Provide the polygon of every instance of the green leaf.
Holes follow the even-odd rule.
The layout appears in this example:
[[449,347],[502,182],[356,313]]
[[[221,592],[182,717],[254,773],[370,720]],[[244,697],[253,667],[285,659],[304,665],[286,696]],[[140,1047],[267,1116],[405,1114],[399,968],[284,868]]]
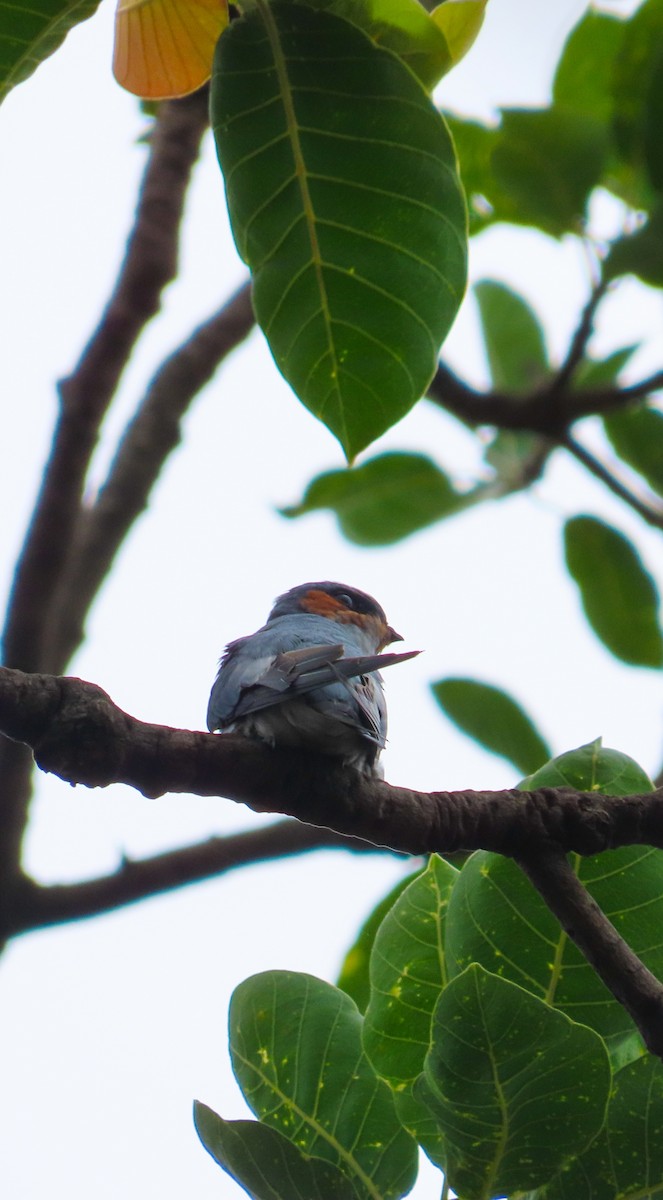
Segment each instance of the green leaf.
[[[634,1026],[626,1012],[602,983],[515,864],[500,855],[478,852],[469,857],[450,897],[445,930],[446,963],[451,978],[475,962],[525,988],[541,1000],[560,1009],[576,1021],[589,1026],[607,1040],[612,1054],[622,1062],[624,1045],[633,1046]],[[637,845],[573,860],[579,878],[622,936],[658,978],[663,976],[663,851]],[[593,743],[554,759],[521,784],[526,791],[541,787],[564,787],[622,795],[651,791],[653,784],[630,757]]]
[[446,0],[432,10],[431,17],[444,35],[451,58],[451,65],[460,61],[472,46],[478,35],[483,24],[487,0],[454,0],[450,3]]
[[536,227],[556,237],[580,230],[590,193],[600,181],[608,149],[607,133],[602,123],[593,117],[556,108],[542,110],[503,110],[501,128],[492,155],[492,168],[499,193],[494,204],[496,218]]
[[642,475],[653,490],[663,495],[663,413],[644,404],[624,409],[605,416],[603,422],[606,433],[615,451],[623,461]]
[[489,751],[505,758],[523,772],[531,772],[551,757],[550,748],[519,704],[504,691],[493,686],[466,678],[447,678],[432,685],[433,693],[447,717],[465,733]]
[[634,233],[616,240],[612,245],[604,263],[604,274],[607,279],[611,280],[623,275],[633,274],[652,287],[663,287],[663,202],[659,201],[652,210],[648,221]]
[[230,1047],[234,1070],[245,1097],[255,1114],[294,1143],[303,1153],[332,1162],[351,1180],[359,1199],[388,1200],[402,1196],[412,1187],[417,1171],[417,1146],[399,1123],[389,1089],[374,1073],[361,1047],[362,1019],[353,1001],[341,991],[311,976],[281,970],[254,975],[236,988],[230,1006]]
[[454,63],[445,37],[433,17],[427,13],[418,0],[298,0],[310,8],[331,13],[346,20],[366,33],[374,43],[392,51],[407,64],[429,92]]
[[432,1014],[446,979],[443,949],[445,915],[450,893],[459,872],[439,856],[432,856],[427,868],[406,889],[382,922],[376,938],[371,958],[371,997],[364,1023],[364,1046],[376,1072],[393,1087],[396,1107],[403,1124],[416,1137],[433,1161],[441,1162],[443,1149],[435,1123],[426,1107],[413,1096],[412,1086],[422,1070],[429,1046]]
[[351,469],[326,472],[314,479],[307,488],[301,503],[281,509],[282,515],[292,518],[323,509],[330,509],[336,514],[342,532],[349,540],[361,545],[388,545],[412,534],[438,520],[456,513],[471,503],[475,493],[463,495],[455,491],[447,477],[427,456],[402,452],[389,452]]
[[491,163],[493,150],[499,138],[499,131],[475,121],[461,119],[450,113],[446,113],[445,117],[454,141],[459,164],[461,178],[466,195],[470,221],[470,234],[474,235],[482,230],[494,220],[499,219],[494,206],[499,205]]
[[633,355],[640,347],[640,342],[619,349],[602,359],[584,358],[574,372],[573,379],[574,388],[579,390],[616,384],[622,371]]
[[545,1188],[536,1193],[536,1200],[612,1200],[618,1197],[639,1197],[646,1200],[660,1194],[663,1171],[663,1066],[657,1058],[647,1055],[617,1073],[609,1102],[605,1127],[591,1145]]
[[258,1],[255,8],[231,24],[219,40],[212,84],[211,112],[237,250],[252,269],[254,307],[278,366],[303,403],[332,430],[350,459],[408,412],[425,391],[436,368],[439,347],[451,325],[463,295],[466,270],[466,214],[451,141],[445,125],[418,80],[394,53],[377,47],[364,33],[340,18],[299,5]]
[[626,754],[603,746],[600,738],[592,742],[565,753],[548,762],[521,783],[522,790],[532,790],[542,787],[568,787],[581,791],[595,791],[610,795],[626,795],[653,790],[653,783],[639,765]]
[[425,1075],[415,1089],[430,1106],[444,1135],[447,1158],[446,1173],[450,1187],[466,1200],[481,1200],[518,1193],[543,1184],[571,1157],[583,1151],[598,1133],[604,1120],[612,1075],[604,1043],[593,1031],[574,1022],[515,985],[474,964],[443,990],[433,1018],[433,1043],[426,1061]]
[[337,982],[337,986],[354,1000],[360,1012],[364,1013],[369,1003],[370,993],[369,968],[371,955],[376,935],[383,920],[402,893],[422,872],[417,871],[399,881],[391,891],[378,903],[362,926],[352,946],[345,956]]
[[621,45],[625,22],[606,13],[590,10],[581,19],[571,32],[564,46],[556,71],[553,86],[553,99],[555,105],[606,121],[611,118],[614,106],[611,82],[615,59]]
[[279,1132],[258,1121],[225,1121],[201,1102],[194,1104],[194,1119],[197,1132],[204,1147],[220,1166],[239,1183],[253,1200],[356,1200],[357,1194],[350,1181],[331,1163],[308,1157]]
[[653,579],[644,566],[636,550],[624,535],[596,518],[580,516],[567,521],[564,532],[566,563],[569,571],[579,588],[584,611],[595,634],[616,657],[629,664],[657,668],[663,665],[663,639],[658,618],[659,594]]
[[660,144],[660,128],[655,124],[660,115],[663,92],[663,82],[661,78],[661,62],[663,50],[663,0],[647,0],[623,27],[623,33],[611,76],[614,108],[613,124],[615,143],[621,158],[636,173],[645,171],[654,187],[660,187],[663,162]]
[[484,343],[494,389],[526,393],[538,387],[549,374],[550,370],[543,329],[535,313],[523,298],[507,286],[496,281],[484,280],[475,285],[474,290],[479,308]]
[[99,0],[30,0],[30,4],[14,3],[0,0],[0,103],[13,87],[30,76],[44,59],[51,55],[62,43],[70,29],[93,14],[99,5]]

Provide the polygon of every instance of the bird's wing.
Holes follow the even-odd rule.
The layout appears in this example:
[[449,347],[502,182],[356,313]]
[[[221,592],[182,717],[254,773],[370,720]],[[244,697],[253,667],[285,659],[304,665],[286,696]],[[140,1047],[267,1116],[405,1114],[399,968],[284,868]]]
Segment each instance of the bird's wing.
[[246,653],[247,639],[241,639],[230,645],[222,661],[217,679],[212,689],[208,710],[208,729],[221,728],[246,715],[281,703],[327,685],[346,681],[414,657],[419,651],[344,658],[344,644],[323,644],[300,647],[269,656],[249,659]]
[[281,653],[275,657],[268,668],[255,684],[244,688],[232,715],[236,718],[272,706],[330,684],[349,680],[414,657],[419,651],[397,654],[381,654],[345,658],[343,644],[313,646]]

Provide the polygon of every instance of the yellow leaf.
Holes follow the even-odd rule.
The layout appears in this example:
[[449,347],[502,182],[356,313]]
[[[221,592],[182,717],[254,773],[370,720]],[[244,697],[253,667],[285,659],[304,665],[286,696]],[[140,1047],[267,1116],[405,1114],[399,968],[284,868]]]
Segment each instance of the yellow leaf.
[[146,99],[163,99],[187,94],[201,87],[210,76],[215,45],[228,20],[227,0],[119,0],[116,16],[113,70],[116,80],[127,90]]
[[444,35],[453,64],[457,63],[467,52],[477,37],[483,22],[487,0],[446,0],[431,11],[430,16]]

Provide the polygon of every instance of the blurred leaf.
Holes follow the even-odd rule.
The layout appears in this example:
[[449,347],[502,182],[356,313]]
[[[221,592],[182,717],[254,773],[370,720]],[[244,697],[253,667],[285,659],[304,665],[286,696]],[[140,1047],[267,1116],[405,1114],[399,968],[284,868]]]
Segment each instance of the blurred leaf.
[[345,956],[337,982],[337,986],[354,1000],[360,1012],[364,1013],[369,1003],[370,993],[369,968],[371,955],[376,935],[383,920],[402,893],[422,873],[418,871],[400,880],[394,887],[376,906],[363,924],[352,946]]
[[625,22],[606,13],[590,10],[584,15],[571,32],[565,44],[557,66],[553,86],[553,100],[555,105],[606,121],[612,116],[614,101],[611,85],[611,79],[616,55],[621,45]]
[[655,583],[632,544],[623,534],[596,518],[580,516],[567,521],[564,532],[566,563],[569,571],[579,588],[584,612],[595,634],[616,657],[629,664],[657,668],[663,665],[663,636],[658,620],[659,597]]
[[116,15],[113,72],[118,83],[129,92],[148,99],[163,99],[182,96],[198,89],[210,78],[215,47],[221,33],[228,23],[228,9],[226,0],[118,0]]
[[603,1125],[611,1081],[610,1066],[604,1043],[592,1030],[573,1021],[521,988],[474,964],[450,983],[441,994],[433,1019],[433,1042],[426,1061],[425,1074],[414,1089],[433,1111],[445,1141],[446,1171],[450,1187],[466,1200],[484,1200],[525,1191],[545,1183],[569,1158],[585,1150]]
[[604,263],[604,274],[607,279],[613,279],[624,274],[633,274],[649,285],[655,287],[663,287],[663,202],[659,202],[653,209],[647,222],[635,232],[613,242]]
[[389,452],[351,469],[326,472],[312,481],[307,488],[301,503],[281,509],[282,515],[292,518],[322,509],[330,509],[335,513],[342,531],[349,540],[361,545],[388,545],[414,533],[438,520],[456,513],[471,504],[476,497],[476,493],[462,494],[456,492],[445,474],[426,456],[402,452]]
[[493,387],[498,390],[528,393],[540,385],[549,373],[549,364],[543,329],[535,313],[523,298],[506,285],[490,280],[484,280],[477,283],[474,288],[480,315],[484,344],[490,369]]
[[392,1096],[386,1084],[376,1077],[361,1047],[362,1019],[353,1001],[339,990],[312,976],[284,971],[271,971],[252,976],[236,988],[231,1002],[229,1022],[231,1056],[236,1077],[253,1112],[268,1125],[278,1130],[304,1153],[334,1163],[352,1182],[359,1198],[378,1195],[387,1200],[396,1199],[411,1189],[417,1173],[417,1148],[396,1117]]
[[499,130],[484,125],[476,121],[462,119],[451,113],[444,113],[452,135],[458,158],[461,178],[467,199],[470,222],[470,234],[476,234],[497,218],[494,211],[495,197],[495,185],[491,166],[492,152],[499,136]]
[[431,11],[431,16],[445,37],[451,58],[451,64],[455,64],[462,59],[474,43],[483,23],[487,0],[446,0]]
[[220,1166],[243,1187],[252,1200],[356,1200],[357,1194],[351,1182],[332,1163],[308,1157],[279,1132],[258,1121],[225,1121],[205,1105],[196,1101],[194,1108],[194,1119],[197,1132],[205,1148]]
[[528,486],[540,477],[551,451],[550,441],[539,435],[509,430],[497,430],[484,450],[484,460],[498,475],[498,488],[494,488],[495,495],[504,496]]
[[550,749],[520,705],[503,690],[474,680],[461,678],[447,678],[432,685],[433,693],[447,717],[465,733],[489,751],[505,758],[523,772],[531,772],[552,757]]
[[[511,980],[579,1022],[593,1028],[608,1042],[612,1054],[623,1062],[623,1047],[633,1047],[635,1029],[629,1016],[597,976],[516,865],[500,855],[481,852],[473,854],[463,868],[450,898],[445,929],[446,963],[451,978],[474,962]],[[574,868],[596,902],[624,938],[657,977],[663,976],[663,851],[637,845],[587,857],[573,856]],[[543,787],[567,787],[619,796],[651,791],[654,786],[640,767],[629,757],[595,742],[552,760],[521,784],[525,791]]]
[[638,1197],[647,1200],[660,1192],[660,1182],[663,1178],[663,1066],[657,1058],[647,1055],[616,1073],[608,1107],[605,1127],[584,1153],[574,1160],[546,1187],[535,1193],[536,1200],[613,1200],[617,1197]]
[[436,368],[438,349],[455,316],[464,291],[466,264],[466,215],[452,144],[443,120],[407,66],[343,19],[294,4],[267,5],[259,0],[255,8],[231,24],[219,41],[212,87],[212,117],[234,235],[241,256],[252,267],[254,308],[279,368],[304,404],[336,435],[350,459],[403,416],[424,393]]
[[642,403],[636,407],[626,408],[604,416],[603,422],[606,433],[614,449],[621,459],[642,475],[653,490],[663,495],[663,413]]
[[10,3],[6,0],[0,0],[0,103],[12,88],[29,77],[44,59],[56,51],[72,28],[92,15],[99,5],[99,0],[30,0],[30,4]]
[[584,358],[576,369],[573,376],[573,384],[576,389],[603,387],[617,382],[622,371],[633,355],[640,347],[640,343],[635,343],[613,352],[603,359]]
[[406,63],[429,92],[452,64],[452,58],[446,39],[434,20],[417,0],[301,0],[307,7],[329,12],[346,20],[366,33],[375,44],[392,51]]
[[406,1128],[414,1135],[434,1161],[441,1162],[442,1148],[437,1129],[429,1111],[413,1096],[412,1085],[423,1069],[429,1045],[432,1014],[446,979],[443,949],[445,916],[450,893],[459,872],[439,856],[432,856],[426,870],[409,885],[384,919],[376,937],[370,964],[371,996],[364,1023],[364,1047],[376,1071],[393,1089],[397,1112]]
[[501,130],[492,155],[492,169],[501,195],[494,206],[497,219],[534,226],[556,237],[579,231],[590,193],[600,180],[608,149],[607,133],[602,123],[591,116],[555,108],[539,110],[503,109]]
[[663,48],[663,0],[645,0],[629,21],[624,23],[620,47],[615,59],[612,81],[614,104],[614,137],[620,156],[635,170],[646,169],[652,178],[651,167],[660,176],[661,165],[660,130],[652,126],[659,109],[663,84],[660,77],[661,59]]

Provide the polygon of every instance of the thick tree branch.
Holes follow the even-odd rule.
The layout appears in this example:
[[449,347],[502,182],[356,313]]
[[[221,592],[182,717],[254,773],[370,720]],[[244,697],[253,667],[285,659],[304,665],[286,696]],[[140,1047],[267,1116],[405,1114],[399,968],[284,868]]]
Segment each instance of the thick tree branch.
[[38,766],[73,784],[99,788],[121,781],[153,799],[168,792],[226,797],[261,812],[278,812],[403,853],[420,854],[484,848],[517,858],[533,847],[552,843],[561,850],[590,855],[620,845],[646,844],[663,847],[663,790],[625,797],[611,797],[568,789],[440,792],[424,793],[396,787],[341,766],[334,760],[301,751],[273,750],[259,742],[236,735],[214,735],[145,723],[124,713],[99,686],[74,678],[34,675],[0,667],[0,731],[32,747]]
[[22,877],[15,887],[9,935],[16,935],[61,923],[96,916],[186,885],[217,877],[233,869],[321,849],[340,849],[366,853],[378,853],[374,845],[324,829],[288,819],[261,828],[223,837],[215,837],[199,844],[180,848],[141,860],[124,859],[116,872],[77,884],[42,886],[27,878]]
[[[663,1056],[663,987],[646,971],[602,916],[568,878],[563,853],[592,854],[621,845],[646,844],[663,847],[663,790],[622,797],[564,789],[438,792],[426,793],[391,786],[318,755],[274,749],[237,735],[216,735],[179,730],[138,721],[119,709],[100,688],[77,679],[35,675],[0,667],[0,730],[32,747],[38,765],[68,781],[94,787],[121,781],[154,798],[167,791],[224,796],[258,811],[281,812],[308,823],[394,850],[419,855],[485,848],[517,859],[597,972],[636,1021],[649,1047]],[[26,902],[26,883],[13,894],[19,907]],[[7,926],[5,936],[17,930]]]
[[[126,252],[111,298],[72,375],[59,385],[60,410],[52,445],[35,508],[15,572],[2,639],[4,663],[27,670],[43,670],[48,661],[49,618],[52,603],[74,539],[85,481],[101,422],[138,337],[160,305],[161,294],[177,271],[179,229],[183,213],[185,193],[208,122],[206,89],[186,99],[161,105],[151,138],[150,152]],[[0,738],[0,876],[7,878],[19,871],[20,850],[31,793],[31,762],[25,752]]]
[[83,639],[85,618],[132,524],[148,504],[149,495],[169,455],[180,442],[181,422],[195,396],[210,379],[220,364],[250,333],[255,321],[250,298],[250,286],[247,281],[220,309],[204,322],[159,367],[123,436],[105,482],[94,504],[82,512],[65,571],[53,604],[44,670],[56,672],[62,671]]

